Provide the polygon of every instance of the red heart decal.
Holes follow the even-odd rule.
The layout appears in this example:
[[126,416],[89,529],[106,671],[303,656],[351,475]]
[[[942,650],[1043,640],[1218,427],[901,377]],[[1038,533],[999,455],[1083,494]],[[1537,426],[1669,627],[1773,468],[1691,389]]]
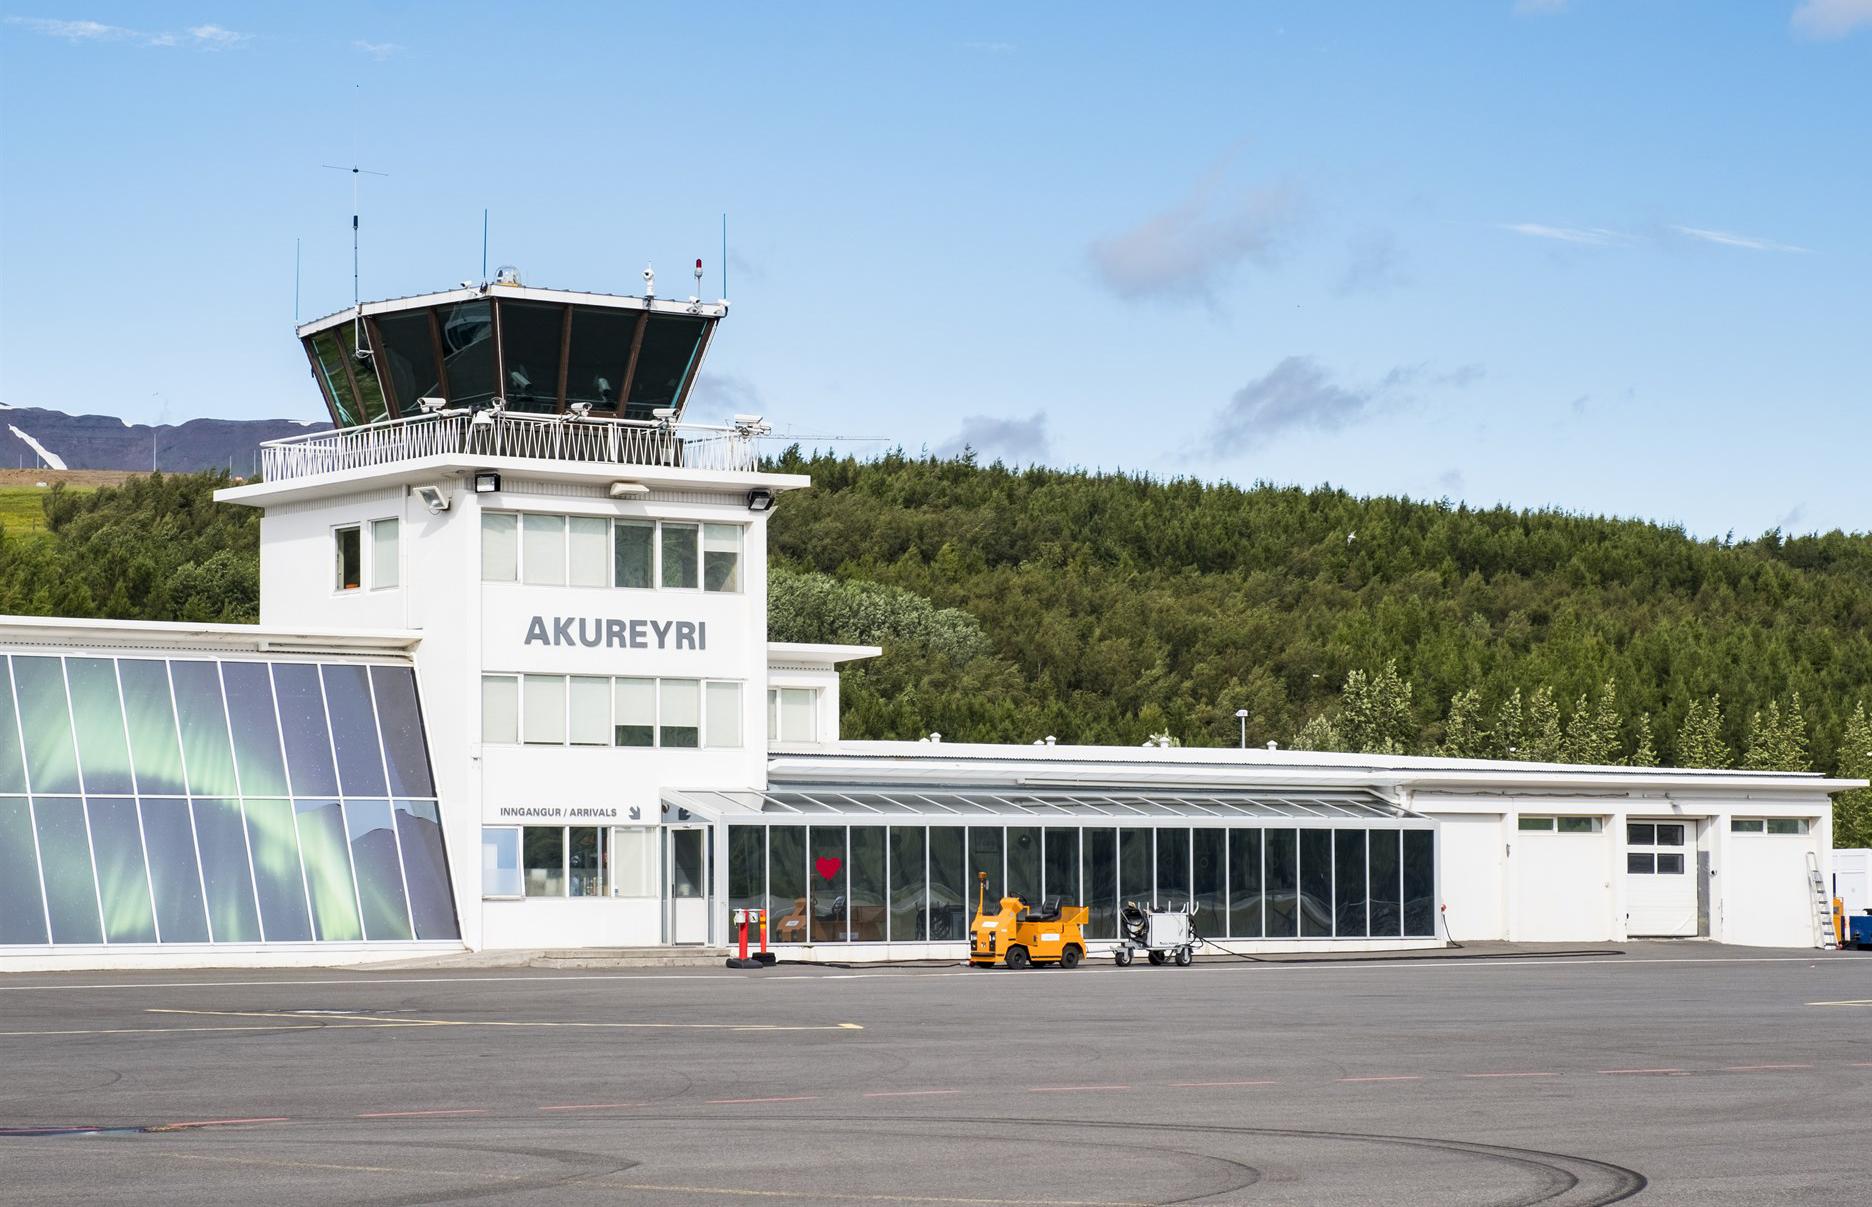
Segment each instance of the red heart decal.
[[827,856],[817,858],[815,864],[816,869],[820,876],[829,882],[834,880],[842,868],[842,859],[838,857]]

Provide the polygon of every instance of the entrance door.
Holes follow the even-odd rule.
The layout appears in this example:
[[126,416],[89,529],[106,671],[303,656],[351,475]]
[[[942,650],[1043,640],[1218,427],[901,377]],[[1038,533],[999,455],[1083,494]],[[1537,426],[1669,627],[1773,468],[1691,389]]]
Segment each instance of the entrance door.
[[666,932],[672,944],[705,944],[708,939],[708,828],[704,826],[673,826],[665,828],[665,885]]
[[1698,935],[1698,891],[1692,839],[1694,823],[1684,819],[1631,819],[1626,825],[1626,872],[1627,932],[1628,936],[1691,937]]

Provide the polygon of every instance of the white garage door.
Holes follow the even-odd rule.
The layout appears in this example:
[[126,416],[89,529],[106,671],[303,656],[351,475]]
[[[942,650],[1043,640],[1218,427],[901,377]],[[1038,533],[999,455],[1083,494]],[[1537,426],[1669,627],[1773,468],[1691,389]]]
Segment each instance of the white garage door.
[[1436,814],[1442,893],[1447,909],[1443,917],[1450,936],[1459,942],[1469,940],[1500,940],[1505,938],[1503,859],[1504,846],[1503,817],[1499,814]]
[[1607,837],[1601,817],[1521,816],[1518,820],[1509,861],[1514,907],[1510,939],[1525,942],[1605,941],[1612,938]]
[[1680,819],[1633,819],[1626,825],[1626,868],[1627,934],[1634,937],[1693,937],[1698,934],[1696,869],[1693,823]]

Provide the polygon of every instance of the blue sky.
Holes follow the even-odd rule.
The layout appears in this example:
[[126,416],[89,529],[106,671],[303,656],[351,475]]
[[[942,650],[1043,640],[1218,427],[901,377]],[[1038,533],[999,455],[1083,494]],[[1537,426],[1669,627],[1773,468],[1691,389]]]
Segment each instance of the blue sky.
[[295,238],[303,243],[302,316],[348,305],[350,178],[319,165],[356,162],[391,174],[364,182],[364,294],[421,293],[479,275],[482,207],[491,210],[491,262],[518,264],[529,283],[636,293],[647,260],[673,294],[699,255],[719,295],[720,214],[729,214],[732,305],[691,416],[755,410],[811,443],[839,436],[1045,462],[1649,517],[1709,536],[1872,526],[1872,0],[1180,5],[245,5],[63,4],[8,0],[0,8],[0,401],[132,418],[315,416],[322,412],[292,331]]

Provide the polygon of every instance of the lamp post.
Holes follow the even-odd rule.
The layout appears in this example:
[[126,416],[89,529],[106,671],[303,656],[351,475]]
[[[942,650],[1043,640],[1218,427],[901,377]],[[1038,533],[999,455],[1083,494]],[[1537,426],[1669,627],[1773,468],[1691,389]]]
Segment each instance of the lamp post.
[[1241,749],[1245,751],[1246,747],[1246,720],[1248,716],[1248,711],[1244,708],[1236,710],[1235,715],[1240,725],[1241,732],[1240,743]]

